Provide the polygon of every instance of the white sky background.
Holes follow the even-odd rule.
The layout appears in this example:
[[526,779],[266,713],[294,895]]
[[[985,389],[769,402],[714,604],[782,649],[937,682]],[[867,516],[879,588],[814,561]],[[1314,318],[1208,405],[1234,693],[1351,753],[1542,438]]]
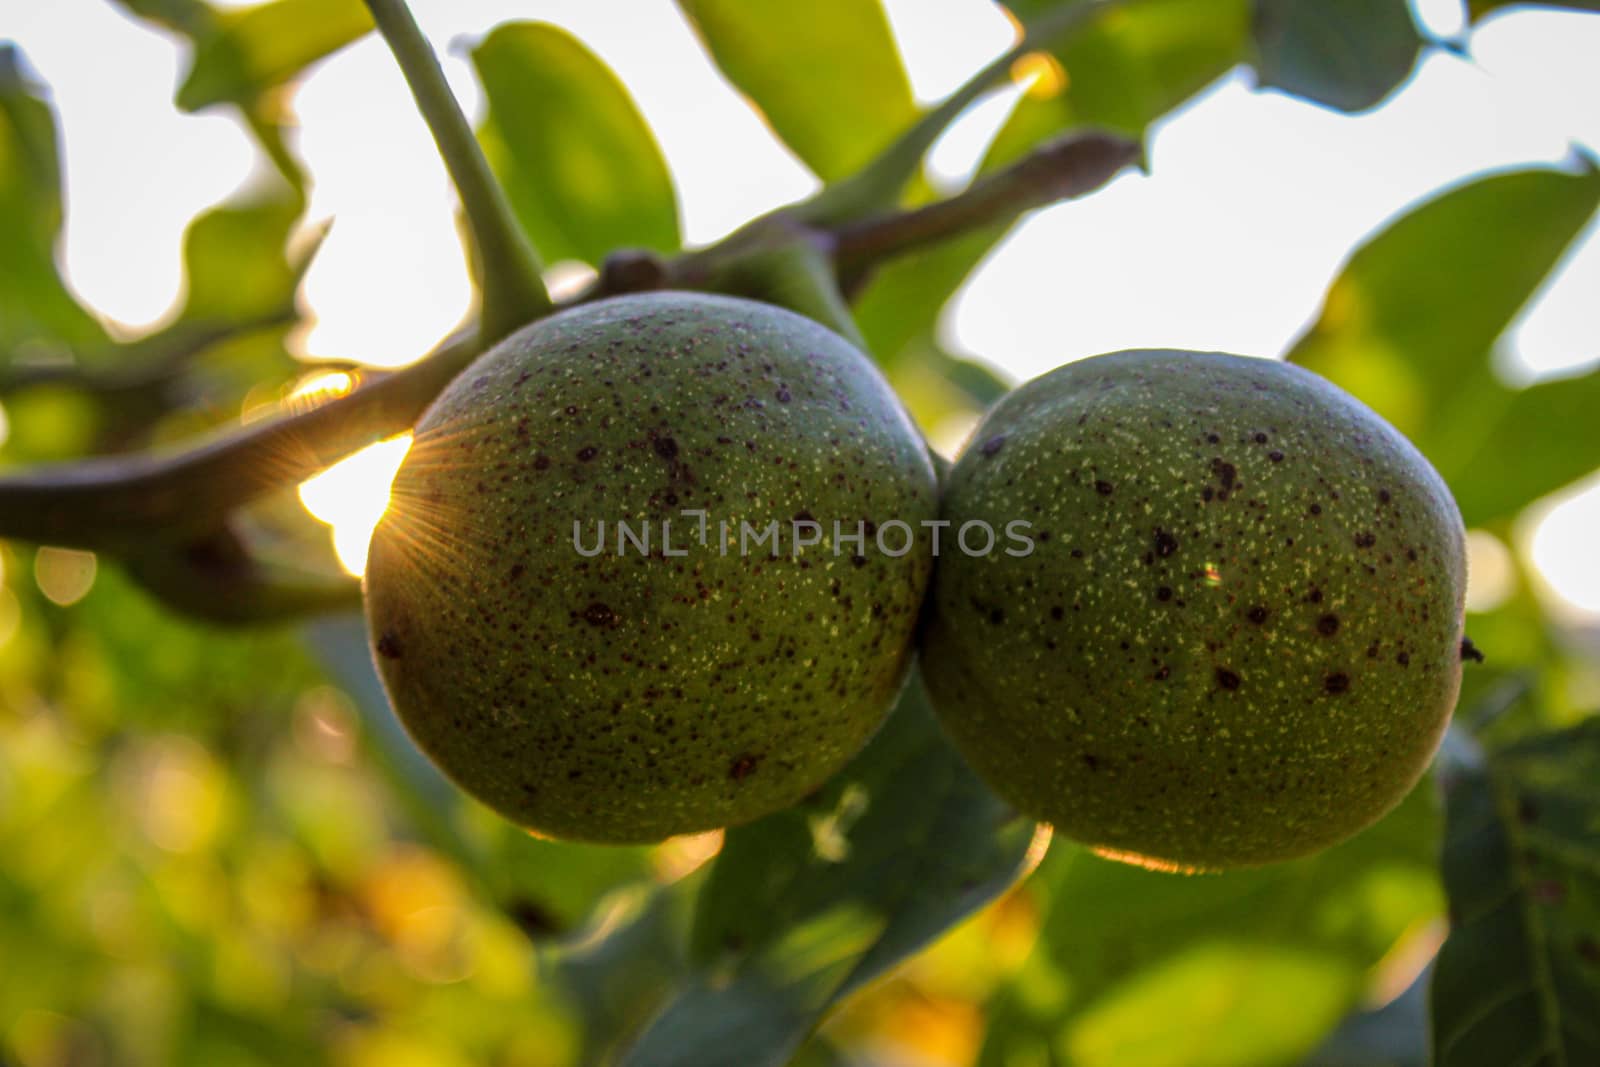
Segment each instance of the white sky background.
[[[1435,52],[1403,91],[1373,114],[1352,119],[1277,94],[1252,92],[1246,73],[1232,76],[1155,130],[1151,176],[1128,174],[1091,198],[1037,212],[981,268],[943,323],[951,344],[1021,380],[1073,358],[1126,347],[1169,346],[1278,356],[1313,316],[1343,257],[1372,229],[1419,197],[1485,168],[1569,159],[1573,143],[1600,150],[1600,16],[1529,10],[1493,19],[1473,34],[1470,59]],[[125,18],[106,0],[0,0],[0,37],[16,40],[52,91],[63,128],[69,219],[63,255],[72,284],[85,301],[130,333],[158,324],[181,300],[181,231],[188,218],[238,189],[260,165],[246,136],[224,112],[183,117],[170,104],[186,62],[179,44]],[[335,220],[302,293],[317,322],[304,341],[309,354],[391,365],[418,357],[460,320],[470,293],[444,169],[382,42],[370,37],[321,64],[297,90],[298,146],[314,177],[310,218]],[[694,244],[711,241],[752,216],[809,192],[816,182],[717,75],[668,0],[411,0],[419,21],[444,55],[446,73],[471,114],[481,114],[481,100],[462,46],[506,18],[543,19],[565,26],[617,70],[659,138],[678,185],[685,235]],[[1012,43],[1012,29],[990,0],[885,0],[918,99],[935,101]],[[1600,359],[1600,242],[1592,233],[1508,337],[1505,370],[1521,381]],[[1600,489],[1561,506],[1530,535],[1532,556],[1572,602],[1600,613],[1600,569],[1578,562],[1600,523]],[[953,183],[968,172],[1006,111],[1000,101],[969,115],[933,153],[935,175]],[[1461,29],[1458,0],[1418,0],[1421,17],[1441,37]]]

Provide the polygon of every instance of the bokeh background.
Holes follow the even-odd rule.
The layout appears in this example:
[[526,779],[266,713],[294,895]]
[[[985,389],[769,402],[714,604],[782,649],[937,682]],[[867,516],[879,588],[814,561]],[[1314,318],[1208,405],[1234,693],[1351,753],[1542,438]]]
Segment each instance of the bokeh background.
[[[717,850],[715,835],[647,850],[572,850],[518,842],[489,815],[431,794],[363,668],[358,627],[223,632],[175,619],[89,553],[0,543],[0,1062],[27,1065],[326,1062],[351,1065],[568,1064],[583,1057],[583,1027],[628,999],[618,977],[581,951],[649,906],[648,887],[677,883]],[[1378,107],[1353,117],[1256,87],[1247,67],[1227,74],[1151,129],[1148,173],[1127,172],[1095,195],[1034,213],[987,256],[939,318],[940,345],[1014,383],[1076,358],[1126,347],[1172,346],[1281,357],[1324,311],[1324,297],[1354,248],[1420,199],[1487,171],[1539,163],[1571,167],[1600,146],[1600,19],[1581,13],[1511,8],[1472,27],[1455,0],[1417,0],[1413,15],[1435,42],[1405,85]],[[302,319],[259,353],[246,344],[216,360],[211,391],[154,423],[158,443],[252,416],[287,397],[348,388],[364,367],[394,367],[421,357],[471,311],[472,286],[446,173],[385,46],[370,35],[315,64],[274,102],[309,183],[292,241],[319,248],[289,287]],[[101,0],[0,0],[0,39],[14,42],[56,109],[67,212],[56,258],[72,293],[117,342],[158,334],[204,298],[224,305],[260,280],[186,272],[186,227],[216,205],[240,203],[281,180],[237,116],[224,109],[181,112],[172,101],[189,65],[187,40]],[[486,109],[467,51],[503,20],[538,19],[564,27],[610,66],[650,125],[674,182],[684,240],[703,245],[819,183],[720,74],[675,6],[665,0],[415,0],[412,6],[470,116]],[[1589,478],[1471,534],[1470,630],[1507,668],[1496,684],[1539,688],[1541,722],[1565,723],[1599,702],[1600,483]],[[1369,1010],[1399,1001],[1443,937],[1442,902],[1431,875],[1399,866],[1363,891],[1391,937],[1378,965],[1354,974],[1294,965],[1251,973],[1313,1006],[1300,1022],[1225,1003],[1192,1004],[1238,957],[1187,956],[1178,970],[1144,975],[1129,1004],[1183,1002],[1220,1051],[1203,1060],[1118,1046],[1115,1001],[1076,1038],[1081,1063],[1285,1063],[1332,1026],[1350,989]],[[979,1056],[990,997],[1022,967],[1039,933],[1042,903],[1025,891],[1008,895],[830,1021],[829,1039],[879,1064],[965,1064]],[[1574,374],[1600,357],[1600,242],[1593,221],[1494,345],[1495,371],[1516,387]],[[270,507],[264,524],[356,574],[406,441],[402,436],[351,458]],[[1015,26],[990,0],[884,0],[916,101],[934,103],[1014,42]],[[65,458],[116,442],[113,419],[69,388],[0,395],[0,464]],[[935,146],[925,177],[934,190],[963,186],[1019,101],[1062,93],[1073,72],[1046,61],[1018,64],[1011,85],[977,106]],[[937,445],[955,450],[978,414],[910,380],[907,397]],[[555,262],[548,273],[556,293],[573,293],[593,275],[581,262]],[[507,862],[526,866],[538,898],[508,890]],[[644,946],[626,970],[638,980],[669,954]]]

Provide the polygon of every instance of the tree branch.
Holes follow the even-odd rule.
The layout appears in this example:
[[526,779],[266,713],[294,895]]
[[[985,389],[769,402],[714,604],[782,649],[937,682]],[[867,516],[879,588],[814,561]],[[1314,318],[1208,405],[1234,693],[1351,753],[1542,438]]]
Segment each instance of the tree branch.
[[1008,224],[1029,210],[1093,192],[1141,156],[1141,147],[1138,143],[1108,134],[1096,132],[1069,136],[1048,143],[1004,169],[980,178],[959,195],[920,208],[847,224],[835,229],[835,259],[841,276],[849,277],[887,259],[982,228]]
[[[400,371],[373,377],[348,394],[306,411],[221,433],[183,452],[94,458],[0,477],[0,537],[130,554],[157,541],[175,542],[208,535],[234,511],[268,493],[299,482],[359,448],[408,429],[439,392],[481,352],[477,335],[458,335],[427,358]],[[856,277],[884,261],[977,228],[1008,222],[1029,209],[1095,189],[1138,155],[1136,144],[1102,134],[1084,134],[1053,142],[947,201],[826,229],[807,227],[780,215],[757,221],[715,246],[663,261],[635,258],[615,264],[576,304],[639,288],[712,289],[791,303],[796,294],[758,292],[761,278],[792,277],[811,271],[829,254],[838,273]],[[809,309],[838,328],[849,319],[836,302]],[[811,295],[834,291],[813,286]]]
[[196,535],[213,529],[232,511],[276,489],[299,483],[347,454],[408,428],[438,393],[481,351],[476,335],[455,337],[427,358],[404,369],[371,378],[353,392],[309,410],[222,433],[181,452],[92,458],[72,463],[46,466],[0,479],[0,537],[83,548],[115,550],[137,545],[154,535]]

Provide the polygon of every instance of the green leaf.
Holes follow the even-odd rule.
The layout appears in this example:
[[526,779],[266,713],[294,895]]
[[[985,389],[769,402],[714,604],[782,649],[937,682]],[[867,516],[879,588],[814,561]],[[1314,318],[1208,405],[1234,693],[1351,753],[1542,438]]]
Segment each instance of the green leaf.
[[199,215],[188,227],[183,245],[187,293],[182,313],[183,319],[234,322],[255,320],[290,306],[305,266],[304,258],[291,262],[287,250],[290,232],[300,213],[298,196],[269,196],[224,204]]
[[0,366],[11,361],[21,348],[36,348],[47,354],[57,346],[104,343],[104,332],[67,289],[55,264],[55,249],[63,219],[60,164],[55,117],[51,108],[27,76],[20,51],[8,44],[0,44],[0,235]]
[[1521,1064],[1555,1067],[1600,1062],[1600,837],[1600,789],[1600,719],[1589,719],[1570,729],[1537,736],[1453,769],[1446,778],[1447,824],[1442,867],[1451,907],[1452,930],[1440,953],[1432,986],[1433,1045],[1437,1067]]
[[252,7],[213,14],[202,20],[189,5],[158,5],[154,17],[173,19],[187,28],[197,30],[206,22],[205,31],[196,33],[193,62],[175,100],[182,110],[191,111],[222,102],[248,104],[267,90],[290,80],[311,64],[361,37],[373,27],[363,0],[275,0]]
[[[1045,83],[1023,101],[1011,125],[1026,125],[1027,138],[1003,132],[998,142],[1001,162],[1021,154],[1020,148],[1070,128],[1095,126],[1139,137],[1151,122],[1191,97],[1246,58],[1250,39],[1251,7],[1249,0],[1219,0],[1201,5],[1188,0],[1137,0],[1111,9],[1074,31],[1053,52],[1061,67],[1058,89],[1051,96]],[[1045,10],[1062,5],[1057,3],[1010,4],[1025,22]]]
[[1432,791],[1425,783],[1378,825],[1315,857],[1257,869],[1196,876],[1166,874],[1101,859],[1084,849],[1059,842],[1028,887],[1043,896],[1046,913],[1033,954],[1000,1001],[992,1007],[982,1065],[1070,1062],[1077,1067],[1147,1063],[1170,1065],[1291,1063],[1315,1048],[1356,1004],[1371,970],[1406,935],[1437,914],[1443,904],[1434,868],[1438,821]]
[[751,3],[746,0],[677,0],[719,67],[764,115],[778,136],[824,181],[834,181],[853,173],[914,121],[918,111],[880,0],[816,0],[810,3]]
[[919,678],[912,680],[886,727],[864,752],[808,802],[729,833],[699,898],[691,945],[695,971],[623,1061],[631,1067],[674,1065],[758,1067],[786,1063],[829,1008],[1000,894],[1019,875],[1034,830],[988,791],[944,740],[933,717]]
[[1346,112],[1362,111],[1377,105],[1408,77],[1420,54],[1422,42],[1406,0],[1257,0],[1255,36],[1259,53],[1256,64],[1262,87],[1279,89]]
[[681,243],[673,182],[655,139],[623,86],[605,64],[565,31],[541,22],[499,25],[471,54],[489,101],[489,112],[478,135],[524,229],[547,260],[575,259],[598,265],[609,251],[626,246],[673,253]]
[[1545,7],[1561,8],[1582,11],[1600,11],[1600,0],[1468,0],[1467,6],[1470,18],[1474,23],[1489,14],[1502,9],[1511,8]]
[[1498,338],[1540,286],[1600,204],[1600,171],[1588,166],[1579,174],[1539,168],[1498,174],[1455,187],[1391,223],[1354,253],[1328,293],[1319,319],[1295,345],[1288,358],[1328,377],[1367,402],[1417,444],[1447,480],[1469,526],[1504,516],[1600,465],[1600,421],[1577,417],[1600,392],[1595,372],[1520,390],[1505,385],[1492,368],[1491,353]]

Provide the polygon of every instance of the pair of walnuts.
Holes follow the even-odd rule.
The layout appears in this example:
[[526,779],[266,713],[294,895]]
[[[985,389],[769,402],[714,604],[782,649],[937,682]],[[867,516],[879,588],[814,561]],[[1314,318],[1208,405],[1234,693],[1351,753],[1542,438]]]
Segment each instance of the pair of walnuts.
[[416,741],[460,787],[518,823],[549,836],[628,843],[745,822],[797,802],[845,764],[885,719],[918,647],[930,697],[952,742],[1001,796],[1069,837],[1114,852],[1195,869],[1257,864],[1317,851],[1374,822],[1415,784],[1439,741],[1459,689],[1465,567],[1462,522],[1446,487],[1421,455],[1377,415],[1326,381],[1289,364],[1217,354],[1134,350],[1070,363],[1017,389],[992,409],[942,482],[919,432],[875,366],[848,342],[809,320],[762,303],[668,292],[606,300],[530,325],[487,353],[446,390],[423,418],[370,551],[366,599],[374,651],[394,707]]

